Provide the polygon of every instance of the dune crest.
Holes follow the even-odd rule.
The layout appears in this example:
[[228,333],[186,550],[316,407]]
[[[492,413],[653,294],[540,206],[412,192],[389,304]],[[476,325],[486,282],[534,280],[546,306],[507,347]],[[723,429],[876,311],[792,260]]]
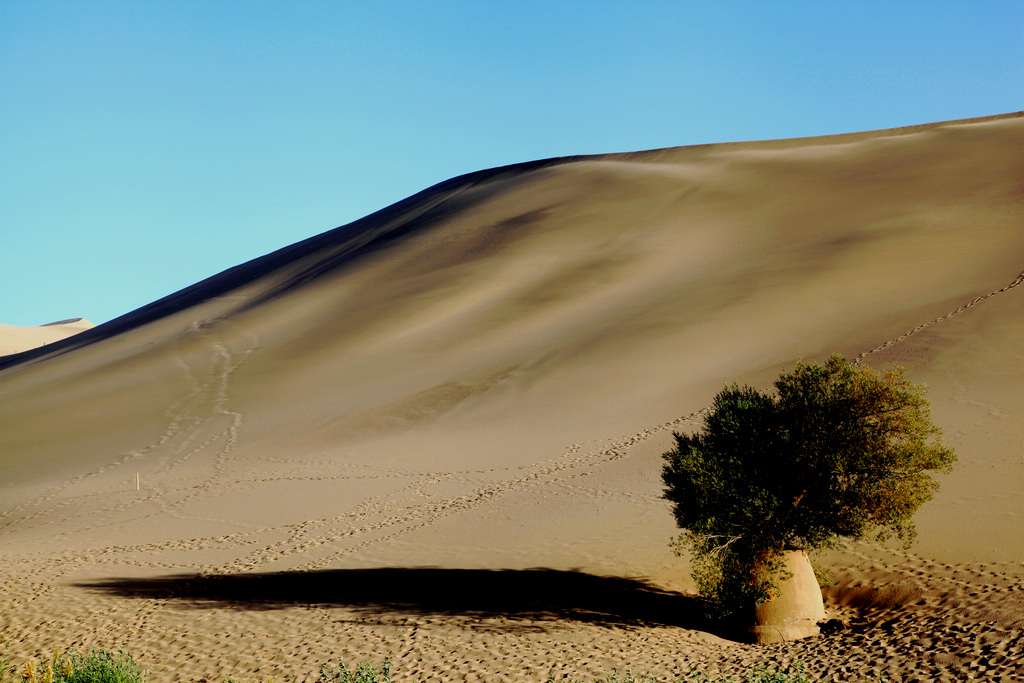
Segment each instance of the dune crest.
[[[736,674],[744,662],[802,659],[819,676],[853,671],[956,679],[969,668],[1001,676],[1024,674],[1011,652],[1022,643],[1024,515],[1019,444],[1024,442],[1024,259],[1024,114],[820,138],[712,145],[540,161],[455,177],[355,222],[233,268],[136,311],[47,347],[0,358],[0,516],[3,635],[17,644],[15,654],[65,642],[131,647],[168,675],[294,678],[333,656],[355,661],[392,655],[410,676],[427,675],[449,653],[452,679],[581,661],[573,676],[602,676],[616,666],[682,676],[691,664]],[[797,359],[822,360],[835,351],[880,368],[902,363],[912,381],[928,384],[934,417],[961,462],[918,517],[919,541],[907,552],[858,544],[820,560],[840,577],[825,607],[859,626],[834,638],[755,651],[727,639],[696,617],[687,565],[667,548],[675,529],[659,488],[660,456],[676,431],[695,427],[715,393],[732,380],[764,388]],[[480,599],[434,600],[424,593],[466,579],[487,590],[538,591],[521,612]],[[620,577],[624,599],[568,605],[555,599],[562,586],[604,585],[599,577]],[[296,588],[336,577],[371,582],[373,600],[326,588],[322,604]],[[932,638],[930,649],[868,624],[877,621]],[[385,578],[408,575],[412,589],[388,602]],[[921,657],[891,658],[894,642]],[[42,633],[32,615],[55,615]],[[643,601],[643,610],[625,610],[630,596]]]

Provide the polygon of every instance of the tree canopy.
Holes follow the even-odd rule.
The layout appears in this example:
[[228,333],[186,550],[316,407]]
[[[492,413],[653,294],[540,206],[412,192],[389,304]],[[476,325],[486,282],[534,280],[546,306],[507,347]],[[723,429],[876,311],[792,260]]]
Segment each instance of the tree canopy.
[[716,602],[736,604],[763,599],[767,587],[749,583],[757,566],[767,566],[785,549],[813,550],[832,545],[838,538],[897,537],[909,543],[915,533],[911,517],[939,486],[929,473],[950,471],[956,455],[941,442],[939,429],[932,424],[923,387],[909,384],[901,367],[881,374],[834,354],[824,365],[797,363],[795,371],[780,375],[773,394],[734,385],[719,393],[705,419],[703,430],[693,435],[675,433],[675,448],[664,454],[663,482],[684,542],[694,555],[695,575],[700,591]]

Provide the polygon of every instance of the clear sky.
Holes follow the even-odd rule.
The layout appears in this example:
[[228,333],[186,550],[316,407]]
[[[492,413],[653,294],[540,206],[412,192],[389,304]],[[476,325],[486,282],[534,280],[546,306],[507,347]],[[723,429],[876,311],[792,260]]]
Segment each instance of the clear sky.
[[0,323],[30,326],[76,316],[101,323],[232,266],[360,217],[449,177],[480,169],[541,158],[717,142],[843,133],[1024,110],[1024,2],[996,1],[648,1],[334,0],[322,2],[216,1],[0,0]]

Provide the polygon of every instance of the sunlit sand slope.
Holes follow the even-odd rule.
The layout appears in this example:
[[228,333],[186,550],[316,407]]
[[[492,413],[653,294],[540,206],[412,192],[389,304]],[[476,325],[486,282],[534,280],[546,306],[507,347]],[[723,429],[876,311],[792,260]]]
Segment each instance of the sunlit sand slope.
[[[989,586],[999,604],[1019,606],[1024,535],[1024,344],[1024,117],[1014,115],[825,138],[713,145],[539,162],[458,177],[354,223],[241,266],[65,342],[0,360],[0,531],[11,598],[0,598],[4,638],[18,640],[21,653],[51,641],[105,642],[119,619],[133,623],[133,642],[169,672],[185,660],[196,676],[284,671],[326,654],[308,648],[275,661],[268,650],[287,650],[314,618],[348,658],[389,651],[424,673],[440,658],[428,641],[410,645],[403,626],[378,639],[351,613],[328,629],[319,612],[210,618],[208,632],[152,598],[153,589],[109,582],[127,576],[374,568],[577,569],[600,575],[646,577],[669,591],[689,588],[686,564],[667,549],[673,522],[659,494],[659,457],[674,430],[697,428],[696,414],[727,381],[765,387],[796,359],[820,360],[837,351],[879,367],[902,363],[914,381],[929,383],[935,418],[962,461],[920,516],[920,539],[907,556],[862,545],[827,559],[842,576],[831,607],[842,610],[880,602],[858,586],[876,579],[894,587],[885,605],[915,605],[928,618],[960,612],[1009,632],[1022,626],[1014,610],[984,615],[977,586]],[[581,628],[603,654],[586,661],[580,676],[625,656],[665,667],[745,655],[690,623],[663,654],[633,650],[593,624]],[[479,661],[547,666],[554,650],[532,645],[505,658],[452,623],[452,610],[401,618],[433,625],[467,662]],[[234,630],[272,634],[251,644],[232,670],[205,635]],[[833,672],[850,662],[802,644],[801,657]],[[869,638],[856,645],[869,666],[888,666],[883,642]],[[997,672],[1017,671],[1001,645],[985,664]],[[33,609],[59,614],[43,634],[31,629]],[[941,672],[968,664],[962,660],[920,663]],[[181,635],[172,645],[153,630]],[[185,589],[157,584],[161,596]],[[497,629],[492,646],[514,631]],[[506,608],[488,618],[511,620]]]
[[93,323],[81,318],[75,318],[51,323],[40,326],[19,326],[0,324],[0,356],[20,353],[36,349],[95,327]]

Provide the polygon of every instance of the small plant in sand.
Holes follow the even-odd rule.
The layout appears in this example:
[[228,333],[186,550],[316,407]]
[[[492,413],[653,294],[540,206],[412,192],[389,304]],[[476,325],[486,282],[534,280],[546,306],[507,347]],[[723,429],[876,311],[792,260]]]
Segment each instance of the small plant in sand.
[[[13,683],[17,680],[35,683],[145,683],[146,677],[129,653],[123,650],[114,653],[93,649],[88,655],[80,655],[73,651],[55,656],[48,663],[28,662],[17,672],[6,654],[0,653],[0,683]],[[342,663],[336,666],[321,663],[318,683],[391,683],[392,659],[387,657],[380,669],[369,663],[362,663],[353,669]],[[811,683],[800,661],[785,669],[757,668],[747,671],[742,683]],[[628,668],[623,674],[617,670],[601,679],[593,678],[591,683],[659,683],[656,676],[635,674]],[[677,683],[739,683],[732,677],[711,677],[695,669],[682,679],[663,679]],[[566,674],[559,676],[552,672],[548,674],[547,683],[585,683],[584,679],[573,678]],[[450,677],[443,670],[438,676],[446,679]],[[224,683],[236,683],[234,678],[228,677]],[[266,683],[273,683],[274,679],[268,679]]]
[[343,662],[336,666],[325,664],[320,664],[320,674],[319,683],[391,683],[391,675],[392,663],[390,658],[386,658],[380,669],[369,663],[360,664],[354,669],[350,668]]
[[[20,679],[28,683],[144,683],[146,677],[144,673],[128,652],[121,650],[116,653],[94,649],[87,654],[71,651],[60,654],[55,653],[47,664],[29,660],[20,671]],[[10,667],[5,659],[0,661],[0,681],[6,683]]]
[[[769,668],[759,668],[749,671],[742,680],[742,683],[812,683],[805,673],[803,665],[799,662],[784,670]],[[660,683],[655,676],[634,674],[631,670],[627,669],[623,675],[616,671],[602,679],[592,679],[594,683]],[[682,679],[670,679],[675,683],[740,683],[731,676],[713,678],[699,671],[693,670],[688,676]],[[585,683],[585,681],[565,676],[558,678],[550,674],[547,683]]]
[[676,540],[678,552],[690,551],[699,592],[708,601],[712,614],[721,618],[749,616],[756,605],[772,598],[777,588],[770,579],[785,550],[816,550],[834,545],[839,538],[883,538],[894,535],[908,544],[914,536],[913,514],[938,488],[930,473],[950,471],[956,455],[941,443],[939,430],[932,424],[923,388],[908,383],[901,368],[881,374],[834,354],[824,365],[797,363],[795,371],[780,375],[773,394],[734,385],[718,394],[700,432],[690,435],[675,433],[675,448],[664,454],[663,482],[678,525],[685,532]]

